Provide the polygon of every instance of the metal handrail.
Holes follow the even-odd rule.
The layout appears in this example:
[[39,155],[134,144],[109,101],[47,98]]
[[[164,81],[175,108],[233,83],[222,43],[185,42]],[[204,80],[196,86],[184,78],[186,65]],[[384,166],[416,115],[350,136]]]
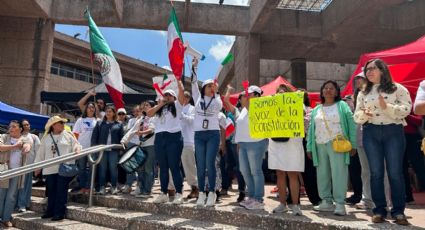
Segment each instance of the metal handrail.
[[[99,163],[103,156],[103,151],[110,149],[123,149],[123,146],[119,144],[113,144],[109,145],[99,145],[87,148],[80,151],[80,153],[74,152],[49,159],[43,161],[30,164],[21,167],[0,172],[0,181],[9,179],[18,176],[24,175],[33,171],[51,166],[56,165],[81,158],[81,157],[88,156],[89,161],[92,165],[91,186],[89,198],[89,207],[92,207],[92,202],[93,188],[95,176],[96,166]],[[100,152],[96,160],[93,160],[91,154],[95,153]]]

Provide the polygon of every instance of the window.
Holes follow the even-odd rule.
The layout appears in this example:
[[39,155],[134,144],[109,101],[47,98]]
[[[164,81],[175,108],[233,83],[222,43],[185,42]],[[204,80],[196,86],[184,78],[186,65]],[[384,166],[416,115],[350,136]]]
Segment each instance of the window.
[[[58,75],[60,76],[69,78],[86,82],[93,83],[93,79],[91,70],[88,70],[77,67],[74,67],[68,64],[65,64],[54,61],[52,61],[51,68],[51,74]],[[102,76],[98,73],[94,73],[94,83],[99,85],[102,81]]]

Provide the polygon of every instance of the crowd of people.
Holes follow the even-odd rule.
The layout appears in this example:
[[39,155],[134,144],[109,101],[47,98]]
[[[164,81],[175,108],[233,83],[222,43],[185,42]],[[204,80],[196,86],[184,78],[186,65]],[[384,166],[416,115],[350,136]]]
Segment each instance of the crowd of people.
[[[306,91],[304,97],[304,120],[306,137],[284,137],[257,139],[250,136],[249,99],[261,97],[263,93],[260,87],[252,85],[240,94],[236,106],[229,101],[233,88],[229,86],[222,97],[218,92],[218,84],[212,79],[204,81],[200,90],[197,78],[197,59],[192,62],[192,86],[190,91],[185,91],[182,81],[178,80],[178,91],[166,90],[158,101],[145,101],[133,108],[133,117],[129,120],[125,109],[108,106],[100,98],[96,103],[87,101],[96,93],[90,92],[78,103],[83,115],[76,121],[71,133],[64,126],[66,120],[57,116],[51,117],[46,125],[46,132],[40,141],[37,136],[29,133],[30,125],[27,120],[10,122],[8,134],[0,135],[0,171],[11,169],[101,144],[123,144],[127,150],[137,145],[145,156],[143,164],[132,172],[126,172],[119,166],[120,150],[112,149],[105,151],[99,165],[94,187],[98,195],[128,193],[139,198],[151,197],[156,174],[160,182],[160,194],[155,197],[154,202],[180,204],[184,202],[183,187],[184,179],[192,189],[185,199],[196,199],[196,206],[214,206],[220,195],[226,195],[236,177],[239,193],[237,200],[239,205],[249,210],[264,210],[265,178],[262,166],[267,152],[269,170],[276,170],[279,205],[273,209],[273,214],[290,212],[294,215],[303,215],[300,203],[300,191],[302,184],[315,211],[331,212],[339,216],[347,215],[345,204],[355,205],[360,209],[372,209],[372,223],[383,223],[389,214],[396,224],[409,225],[405,213],[405,205],[413,202],[412,191],[407,170],[409,161],[416,172],[421,188],[425,189],[425,171],[424,160],[420,150],[421,135],[415,127],[422,124],[422,118],[413,113],[410,94],[405,87],[393,81],[386,64],[378,59],[370,60],[355,80],[356,89],[354,95],[342,98],[338,84],[331,80],[324,82],[320,90],[320,103],[312,109]],[[0,216],[5,226],[11,227],[11,214],[15,208],[24,213],[30,202],[32,173],[0,182]],[[60,221],[65,217],[68,186],[73,177],[61,175],[60,165],[41,170],[46,179],[47,209],[42,217]],[[79,193],[89,193],[91,168],[86,156],[77,160],[78,170],[78,186],[72,190]],[[425,82],[419,88],[414,111],[419,114],[425,114]],[[333,146],[336,138],[350,142],[351,150],[340,152]],[[283,94],[295,91],[286,85],[280,85],[276,90],[276,94]],[[225,133],[229,121],[236,125],[233,133]],[[346,197],[350,180],[354,193],[351,197]],[[136,190],[132,190],[133,183],[137,183]]]

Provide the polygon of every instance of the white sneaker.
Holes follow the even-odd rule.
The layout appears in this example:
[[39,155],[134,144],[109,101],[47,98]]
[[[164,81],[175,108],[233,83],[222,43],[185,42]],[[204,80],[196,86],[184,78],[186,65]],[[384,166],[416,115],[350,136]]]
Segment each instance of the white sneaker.
[[121,190],[122,193],[130,193],[132,189],[131,186],[127,185],[124,185]]
[[213,206],[215,205],[217,196],[215,192],[209,192],[208,197],[206,204],[206,206]]
[[275,207],[272,212],[275,213],[285,213],[289,211],[290,210],[286,204],[284,204],[280,203],[278,207],[277,205],[276,209]]
[[320,205],[316,206],[313,207],[313,210],[318,211],[331,212],[335,210],[333,209],[335,209],[333,204],[331,203],[329,203],[324,200],[323,200]]
[[162,193],[152,202],[157,203],[166,203],[170,200],[169,199],[167,195],[167,194]]
[[119,191],[117,187],[112,187],[111,190],[111,194],[113,195],[117,195]]
[[302,212],[299,205],[293,205],[292,207],[292,211],[293,215],[297,216],[301,216],[302,214]]
[[174,201],[173,199],[172,204],[178,204],[176,205],[181,204],[183,203],[183,197],[181,193],[176,193],[174,197]]
[[249,197],[247,198],[243,201],[239,203],[240,206],[245,207],[249,205],[250,203],[254,201],[254,199],[252,199]]
[[140,189],[138,185],[135,190],[130,193],[131,195],[136,196],[140,194],[140,192],[141,194]]
[[336,204],[336,208],[335,209],[334,214],[338,216],[344,216],[346,215],[346,211],[345,206],[344,204]]
[[256,200],[253,200],[250,204],[245,207],[246,209],[251,210],[263,210],[264,208],[264,203],[260,202]]
[[100,195],[105,195],[106,191],[105,192],[105,187],[101,187],[98,193]]
[[206,196],[204,192],[200,192],[198,198],[198,199],[196,203],[197,206],[204,206],[205,204]]

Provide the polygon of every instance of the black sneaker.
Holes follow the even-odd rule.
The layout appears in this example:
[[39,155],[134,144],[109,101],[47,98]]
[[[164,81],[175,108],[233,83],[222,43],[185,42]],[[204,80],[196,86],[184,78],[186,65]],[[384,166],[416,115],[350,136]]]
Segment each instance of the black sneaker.
[[244,192],[240,192],[238,197],[237,200],[238,203],[243,201],[245,197],[245,193]]
[[359,203],[361,201],[361,197],[360,199],[356,197],[352,196],[350,197],[345,199],[345,202],[348,204],[353,205]]

